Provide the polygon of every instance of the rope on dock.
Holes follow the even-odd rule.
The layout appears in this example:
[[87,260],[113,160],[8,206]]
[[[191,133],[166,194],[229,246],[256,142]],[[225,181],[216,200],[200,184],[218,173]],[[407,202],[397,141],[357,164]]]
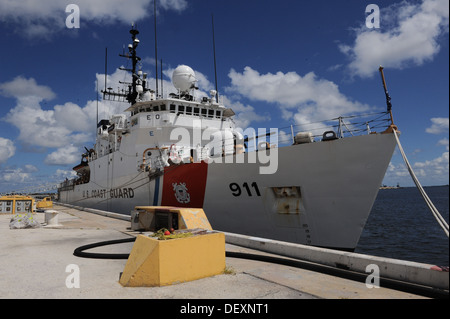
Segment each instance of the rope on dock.
[[420,192],[425,201],[428,206],[441,227],[444,231],[448,238],[449,236],[449,225],[444,219],[431,201],[421,185],[411,167],[403,149],[395,129],[393,131],[396,141],[409,172],[413,180]]

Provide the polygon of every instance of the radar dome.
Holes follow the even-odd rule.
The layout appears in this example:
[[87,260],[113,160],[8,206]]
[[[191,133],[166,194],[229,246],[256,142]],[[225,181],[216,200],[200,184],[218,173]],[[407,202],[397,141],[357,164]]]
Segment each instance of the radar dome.
[[172,76],[172,80],[174,87],[182,92],[186,92],[195,87],[196,78],[195,77],[195,73],[191,67],[184,65],[179,65],[174,71]]

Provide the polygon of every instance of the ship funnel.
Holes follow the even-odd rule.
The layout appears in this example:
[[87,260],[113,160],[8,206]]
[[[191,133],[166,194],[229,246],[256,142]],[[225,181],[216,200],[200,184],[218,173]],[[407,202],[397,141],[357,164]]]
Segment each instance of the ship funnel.
[[172,82],[175,88],[181,92],[187,92],[192,89],[195,88],[195,82],[197,81],[193,69],[188,66],[184,65],[179,65],[174,71],[172,77]]

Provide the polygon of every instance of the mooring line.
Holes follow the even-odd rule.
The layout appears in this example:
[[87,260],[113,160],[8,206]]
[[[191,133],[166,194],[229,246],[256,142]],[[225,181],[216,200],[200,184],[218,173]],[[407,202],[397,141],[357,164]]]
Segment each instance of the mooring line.
[[405,163],[411,176],[413,180],[420,192],[425,201],[428,206],[441,227],[444,231],[448,238],[449,236],[449,226],[448,224],[441,215],[428,196],[421,185],[416,176],[408,160],[402,147],[399,139],[395,129],[394,128],[393,132],[397,142],[399,148]]

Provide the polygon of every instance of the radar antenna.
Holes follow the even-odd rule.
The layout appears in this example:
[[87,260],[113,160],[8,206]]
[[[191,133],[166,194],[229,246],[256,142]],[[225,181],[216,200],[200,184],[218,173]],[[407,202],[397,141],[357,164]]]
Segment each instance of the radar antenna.
[[143,74],[143,78],[141,78],[142,72],[136,72],[138,62],[142,60],[136,53],[136,49],[140,42],[137,36],[140,32],[132,26],[131,30],[129,31],[132,36],[132,44],[128,45],[129,52],[127,53],[119,54],[119,56],[132,60],[132,69],[121,68],[121,70],[125,70],[131,72],[132,76],[132,82],[128,83],[128,92],[123,91],[125,90],[115,92],[110,88],[106,89],[106,77],[105,80],[105,90],[102,90],[104,100],[120,101],[123,102],[126,100],[128,102],[132,105],[138,101],[139,96],[144,94],[149,91],[154,92],[147,88],[146,87],[146,74]]

